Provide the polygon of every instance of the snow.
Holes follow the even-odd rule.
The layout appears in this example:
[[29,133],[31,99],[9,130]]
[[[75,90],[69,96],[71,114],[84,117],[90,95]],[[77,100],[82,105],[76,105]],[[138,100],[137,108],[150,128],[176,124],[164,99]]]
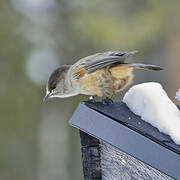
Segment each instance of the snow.
[[176,105],[170,100],[165,91],[162,87],[161,84],[154,82],[150,82],[148,83],[144,83],[136,85],[129,89],[129,90],[125,95],[123,99],[123,100],[133,113],[140,116],[143,120],[158,128],[160,132],[162,132],[169,135],[175,143],[180,145],[180,112]]
[[176,94],[175,98],[180,101],[180,88],[176,93]]

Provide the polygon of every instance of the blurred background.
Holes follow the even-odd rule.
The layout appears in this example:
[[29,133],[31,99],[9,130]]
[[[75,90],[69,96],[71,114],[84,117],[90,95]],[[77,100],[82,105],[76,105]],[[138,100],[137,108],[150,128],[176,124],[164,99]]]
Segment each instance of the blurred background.
[[[101,52],[109,50],[137,50],[140,52],[132,58],[132,62],[139,62],[156,64],[162,66],[165,70],[161,72],[150,72],[137,69],[134,84],[151,81],[156,81],[161,83],[173,101],[178,104],[174,97],[176,92],[180,87],[180,25],[179,21],[180,17],[180,1],[156,0],[100,0],[96,1],[70,0],[1,0],[0,5],[0,113],[0,180],[51,180],[78,180],[82,179],[82,175],[80,155],[80,147],[78,130],[71,128],[68,122],[73,112],[76,108],[80,101],[87,100],[87,97],[81,95],[75,97],[63,99],[51,99],[43,104],[42,100],[45,94],[45,85],[48,78],[53,69],[63,64],[70,64],[75,62],[80,58],[97,52]],[[114,96],[114,100],[120,100],[124,92]]]

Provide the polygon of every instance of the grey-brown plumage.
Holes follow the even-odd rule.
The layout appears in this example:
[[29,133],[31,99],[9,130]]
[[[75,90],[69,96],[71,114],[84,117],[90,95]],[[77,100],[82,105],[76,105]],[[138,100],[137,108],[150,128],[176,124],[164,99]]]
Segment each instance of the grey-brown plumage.
[[64,87],[65,85],[65,79],[66,79],[65,77],[70,67],[70,65],[63,65],[65,66],[60,66],[62,67],[58,68],[55,70],[54,71],[51,75],[49,79],[47,84],[47,88],[50,92],[54,89],[55,89],[58,83],[58,82],[63,81],[64,86],[63,84]]
[[134,63],[130,63],[126,62],[127,58],[135,54],[136,51],[129,52],[115,51],[108,51],[110,52],[100,53],[83,58],[78,61],[73,65],[65,65],[61,66],[52,73],[47,84],[47,92],[46,99],[50,97],[66,97],[73,96],[79,94],[93,95],[102,96],[107,96],[111,94],[116,93],[127,87],[131,83],[133,78],[133,74],[132,72],[134,68],[144,69],[149,70],[154,70],[158,71],[163,69],[161,67],[154,65],[150,65]]

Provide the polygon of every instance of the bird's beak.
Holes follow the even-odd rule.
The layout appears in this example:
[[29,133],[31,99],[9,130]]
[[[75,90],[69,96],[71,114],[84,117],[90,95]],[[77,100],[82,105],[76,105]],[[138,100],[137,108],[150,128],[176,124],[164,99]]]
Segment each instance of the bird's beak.
[[50,92],[44,97],[43,101],[45,101],[49,99],[51,97],[52,93]]

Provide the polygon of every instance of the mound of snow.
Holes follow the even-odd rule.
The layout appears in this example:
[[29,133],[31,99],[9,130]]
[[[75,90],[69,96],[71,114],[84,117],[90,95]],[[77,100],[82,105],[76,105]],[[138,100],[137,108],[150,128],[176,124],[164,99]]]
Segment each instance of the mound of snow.
[[176,93],[176,94],[175,98],[180,101],[180,88]]
[[171,101],[162,87],[159,83],[151,82],[149,83],[145,83],[136,85],[129,89],[129,90],[125,95],[123,99],[123,100],[133,113],[137,114],[137,115],[141,116],[141,118],[152,125],[156,127],[162,132],[167,134],[170,135],[174,142],[180,145],[180,112],[176,105]]

